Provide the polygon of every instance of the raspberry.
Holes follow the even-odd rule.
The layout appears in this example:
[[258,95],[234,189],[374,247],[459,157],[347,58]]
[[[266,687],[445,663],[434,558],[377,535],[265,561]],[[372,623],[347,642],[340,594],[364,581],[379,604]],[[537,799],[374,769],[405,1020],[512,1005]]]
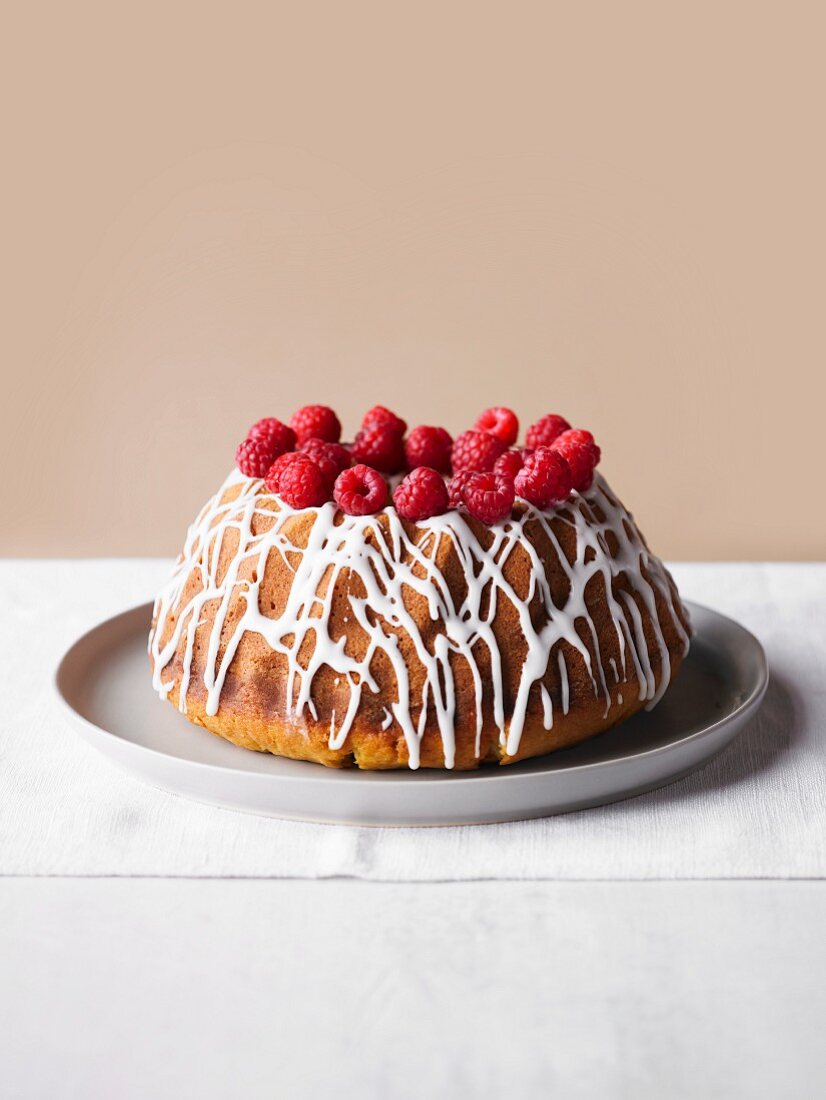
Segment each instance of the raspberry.
[[449,506],[454,509],[459,509],[464,503],[464,487],[467,481],[472,475],[472,471],[468,470],[463,470],[454,475],[448,486],[448,492]]
[[362,421],[362,429],[380,426],[391,430],[397,435],[403,435],[407,427],[406,422],[384,406],[375,406],[366,413]]
[[405,442],[405,450],[407,466],[411,470],[422,466],[430,467],[442,473],[449,473],[451,468],[451,458],[452,438],[446,430],[440,427],[426,426],[418,426],[411,431]]
[[466,480],[463,490],[464,503],[469,513],[484,523],[489,525],[499,522],[510,515],[515,496],[513,480],[501,475],[492,473],[472,473]]
[[487,432],[472,429],[463,433],[455,440],[452,450],[452,463],[454,471],[467,469],[478,472],[491,472],[495,462],[506,449],[506,444],[499,438]]
[[601,457],[601,452],[592,435],[588,430],[567,430],[553,442],[553,449],[563,456],[568,463],[572,476],[573,488],[579,492],[583,492],[590,488],[593,481],[594,470]]
[[312,438],[302,444],[300,450],[319,466],[331,486],[340,473],[351,465],[351,457],[349,451],[339,443],[326,442],[317,438]]
[[518,433],[518,419],[513,411],[504,407],[492,407],[482,413],[474,425],[475,429],[488,432],[496,436],[507,446],[512,446],[516,441]]
[[275,448],[270,437],[263,438],[247,438],[236,448],[235,460],[238,467],[248,478],[263,478],[279,453]]
[[342,472],[335,481],[334,497],[341,510],[348,514],[359,516],[374,514],[386,506],[388,494],[387,485],[384,479],[377,470],[363,464],[359,464]]
[[248,439],[270,440],[275,451],[274,457],[295,449],[296,438],[293,430],[274,417],[267,417],[256,422],[249,430],[247,434]]
[[517,494],[538,508],[546,509],[563,500],[569,495],[572,487],[571,471],[563,456],[550,447],[539,447],[525,462],[515,479],[515,489]]
[[405,459],[404,442],[401,434],[392,428],[379,424],[361,429],[357,434],[352,447],[352,454],[357,462],[363,463],[388,474],[399,472],[404,467]]
[[516,449],[510,449],[502,454],[496,461],[494,465],[493,472],[509,477],[513,479],[522,468],[526,457],[523,451]]
[[548,446],[562,433],[571,427],[568,421],[556,414],[548,414],[531,426],[526,433],[526,445],[530,448],[536,448],[542,446]]
[[338,442],[341,435],[341,424],[336,414],[331,408],[321,405],[312,405],[303,407],[294,413],[290,421],[291,428],[295,431],[297,442],[299,446],[311,438],[317,438],[327,442]]
[[321,470],[308,456],[300,454],[293,454],[290,461],[283,464],[277,478],[279,496],[291,507],[301,509],[320,506],[330,499],[331,487]]
[[399,514],[404,518],[414,521],[419,521],[444,513],[448,508],[448,491],[441,474],[435,469],[425,466],[419,466],[406,476],[393,493],[393,500]]
[[292,451],[279,456],[267,471],[265,479],[265,484],[268,490],[272,493],[278,493],[279,489],[281,473],[295,460],[300,457],[298,452]]

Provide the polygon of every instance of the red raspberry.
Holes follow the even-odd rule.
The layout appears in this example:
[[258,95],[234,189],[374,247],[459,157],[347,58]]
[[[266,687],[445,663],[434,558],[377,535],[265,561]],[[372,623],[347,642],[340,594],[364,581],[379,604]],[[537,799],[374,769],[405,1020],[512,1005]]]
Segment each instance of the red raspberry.
[[507,446],[512,446],[516,441],[518,433],[518,419],[513,411],[505,407],[493,407],[484,411],[477,420],[474,427],[479,430],[488,432],[496,436]]
[[235,460],[238,467],[248,478],[263,478],[279,453],[274,447],[272,441],[268,438],[247,438],[236,448]]
[[270,440],[275,451],[274,457],[295,449],[296,438],[293,430],[274,417],[267,417],[256,422],[249,430],[247,434],[248,439]]
[[498,437],[486,432],[473,429],[463,433],[455,440],[452,450],[452,465],[454,471],[467,469],[477,472],[491,472],[496,461],[507,447]]
[[548,414],[531,426],[526,433],[526,445],[530,448],[536,448],[540,446],[549,446],[558,436],[572,427],[566,419],[556,414]]
[[448,510],[448,491],[442,476],[437,470],[426,466],[419,466],[406,476],[393,493],[393,500],[399,514],[404,518],[414,521],[419,521],[442,514]]
[[385,473],[392,474],[404,469],[405,455],[403,437],[392,428],[378,424],[362,429],[357,433],[352,448],[352,454],[356,461],[370,466]]
[[334,497],[341,510],[348,514],[359,516],[374,514],[386,506],[388,496],[387,483],[377,470],[363,464],[359,464],[342,472],[335,481]]
[[504,475],[513,479],[522,468],[525,460],[526,456],[520,449],[510,449],[502,454],[495,462],[493,470],[495,473]]
[[290,421],[291,428],[295,431],[297,442],[299,446],[311,438],[321,439],[326,442],[338,442],[341,435],[341,424],[336,414],[331,408],[321,405],[312,405],[303,407],[294,413]]
[[489,525],[499,522],[510,516],[515,496],[513,480],[501,475],[492,473],[472,473],[465,483],[463,491],[464,502],[469,514]]
[[583,492],[590,488],[593,481],[594,470],[601,457],[601,452],[592,435],[588,430],[567,430],[553,442],[553,449],[563,456],[568,463],[572,474],[573,488],[579,492]]
[[539,447],[525,462],[515,479],[515,489],[517,494],[538,508],[546,509],[568,497],[572,487],[572,478],[569,466],[561,454],[549,447]]
[[281,473],[295,460],[300,457],[298,452],[292,451],[278,457],[268,470],[265,479],[265,484],[268,490],[272,493],[278,493]]
[[448,495],[450,508],[459,509],[464,503],[464,487],[467,481],[472,475],[472,471],[468,470],[464,470],[455,474],[448,485]]
[[451,471],[451,458],[452,438],[446,430],[440,427],[426,426],[418,426],[411,431],[405,442],[405,452],[408,469],[426,466],[445,474]]
[[278,492],[282,499],[291,507],[301,509],[320,506],[330,499],[331,486],[318,466],[307,455],[293,454],[289,462],[283,463],[277,478]]
[[326,442],[313,437],[302,444],[300,450],[319,466],[331,486],[340,472],[351,466],[351,456],[348,450],[339,443]]
[[366,413],[362,421],[362,429],[380,426],[388,429],[401,436],[405,433],[407,426],[406,422],[384,406],[375,406]]

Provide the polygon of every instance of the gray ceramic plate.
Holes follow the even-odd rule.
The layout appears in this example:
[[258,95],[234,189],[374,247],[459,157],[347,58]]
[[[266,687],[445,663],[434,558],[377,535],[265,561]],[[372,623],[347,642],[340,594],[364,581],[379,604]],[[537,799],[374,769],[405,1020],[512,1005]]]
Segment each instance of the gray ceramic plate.
[[152,690],[146,645],[152,605],[146,604],[107,620],[80,638],[65,655],[55,676],[58,693],[80,736],[116,763],[154,785],[203,802],[264,815],[323,822],[380,825],[425,825],[487,823],[545,816],[619,800],[667,784],[706,764],[735,737],[757,710],[769,680],[764,652],[756,638],[736,622],[699,605],[689,605],[696,633],[688,659],[658,707],[581,746],[507,768],[492,767],[465,773],[422,771],[370,772],[330,770],[316,764],[287,760],[239,748],[193,726],[170,705],[162,703]]

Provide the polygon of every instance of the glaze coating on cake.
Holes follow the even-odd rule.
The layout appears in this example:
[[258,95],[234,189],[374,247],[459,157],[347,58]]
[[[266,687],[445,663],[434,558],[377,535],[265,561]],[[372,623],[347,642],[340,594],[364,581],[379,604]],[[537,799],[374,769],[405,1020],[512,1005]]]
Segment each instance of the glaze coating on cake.
[[476,768],[482,761],[506,764],[564,747],[599,733],[660,699],[689,649],[689,620],[667,569],[648,549],[632,518],[600,476],[551,508],[541,509],[518,496],[506,520],[488,525],[455,508],[416,523],[402,517],[392,505],[364,516],[344,514],[332,500],[314,508],[293,508],[259,479],[234,471],[196,518],[170,580],[156,601],[149,647],[156,690],[195,723],[244,747],[335,766]]

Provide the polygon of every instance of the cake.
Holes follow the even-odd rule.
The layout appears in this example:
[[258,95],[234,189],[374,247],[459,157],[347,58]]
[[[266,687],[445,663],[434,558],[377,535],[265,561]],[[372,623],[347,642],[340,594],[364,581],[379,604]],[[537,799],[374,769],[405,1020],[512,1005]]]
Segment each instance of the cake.
[[149,645],[155,689],[193,723],[245,748],[337,767],[472,769],[487,763],[509,764],[566,747],[603,732],[661,698],[689,649],[690,623],[672,578],[648,548],[631,515],[595,468],[601,456],[592,436],[550,413],[530,428],[525,447],[516,447],[517,418],[507,409],[490,409],[454,441],[444,429],[426,426],[406,434],[405,422],[384,408],[371,409],[351,445],[341,445],[338,417],[324,406],[308,406],[284,424],[272,417],[257,423],[237,450],[237,466],[195,519],[170,578],[155,602]]

